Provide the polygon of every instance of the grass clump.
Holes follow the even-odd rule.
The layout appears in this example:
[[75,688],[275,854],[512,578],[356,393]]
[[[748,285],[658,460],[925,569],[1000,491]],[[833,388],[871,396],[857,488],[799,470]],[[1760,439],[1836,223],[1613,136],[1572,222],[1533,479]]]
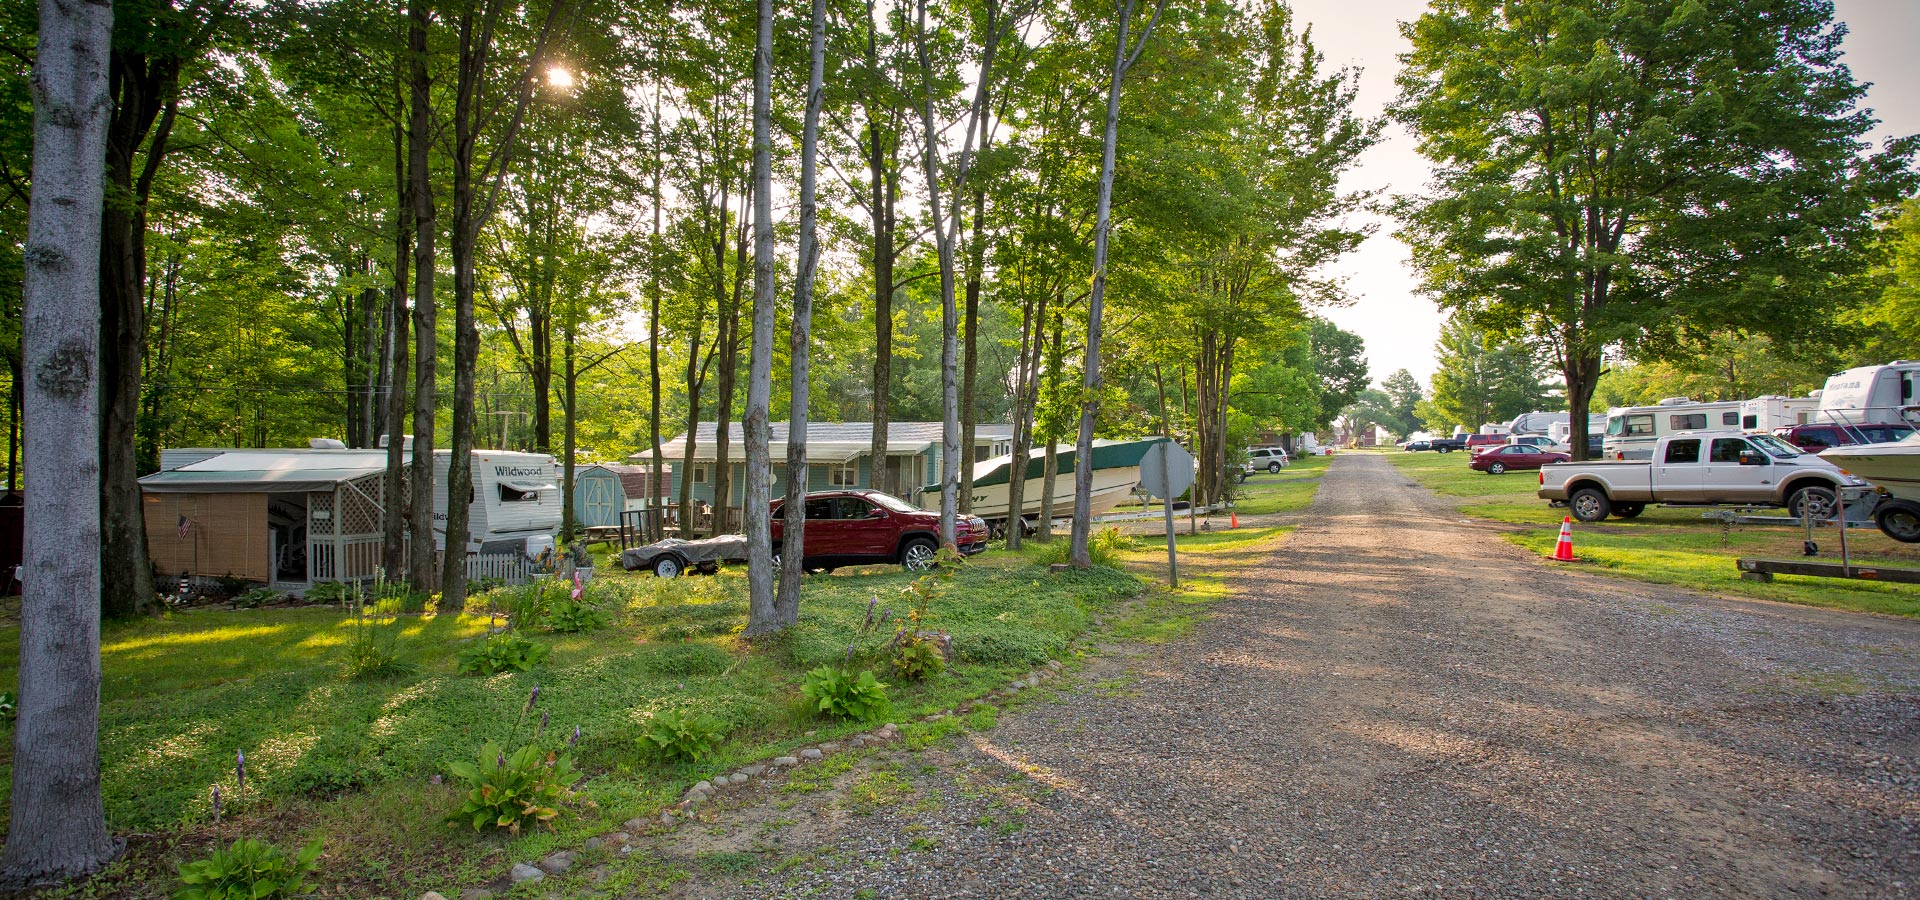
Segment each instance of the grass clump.
[[459,653],[457,669],[462,674],[491,675],[503,672],[526,672],[538,665],[548,654],[550,648],[510,632],[500,632]]

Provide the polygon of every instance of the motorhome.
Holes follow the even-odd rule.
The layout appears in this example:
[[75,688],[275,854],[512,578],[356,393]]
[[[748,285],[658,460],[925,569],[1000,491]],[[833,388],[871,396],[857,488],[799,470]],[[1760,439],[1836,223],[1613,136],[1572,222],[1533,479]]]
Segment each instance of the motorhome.
[[1740,430],[1748,432],[1772,432],[1776,429],[1806,424],[1812,421],[1820,403],[1820,396],[1818,392],[1810,396],[1793,398],[1776,395],[1765,395],[1744,401],[1741,405]]
[[1910,417],[1920,415],[1920,361],[1896,361],[1888,364],[1853,368],[1834,375],[1826,382],[1814,421],[1841,425],[1910,423]]
[[[1550,424],[1547,434],[1556,444],[1564,448],[1570,445],[1571,433],[1571,421],[1561,421]],[[1589,416],[1588,423],[1588,436],[1603,434],[1606,430],[1608,418],[1606,414],[1594,414]]]
[[1664,437],[1677,432],[1738,429],[1742,405],[1736,401],[1696,402],[1686,397],[1665,398],[1653,406],[1622,407],[1609,409],[1602,455],[1608,459],[1650,459],[1655,445]]

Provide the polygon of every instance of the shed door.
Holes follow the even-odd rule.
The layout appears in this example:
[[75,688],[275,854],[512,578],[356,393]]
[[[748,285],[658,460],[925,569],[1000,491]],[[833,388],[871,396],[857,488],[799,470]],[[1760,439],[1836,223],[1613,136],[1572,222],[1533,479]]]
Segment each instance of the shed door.
[[617,478],[594,477],[580,480],[580,508],[577,513],[581,524],[591,526],[613,525],[617,523],[622,499]]

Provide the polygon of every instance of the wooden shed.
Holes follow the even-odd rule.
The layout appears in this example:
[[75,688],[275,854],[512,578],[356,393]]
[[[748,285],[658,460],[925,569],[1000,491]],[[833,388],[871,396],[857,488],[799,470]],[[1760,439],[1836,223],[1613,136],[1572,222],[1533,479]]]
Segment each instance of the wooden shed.
[[203,458],[141,478],[143,509],[150,554],[160,575],[171,579],[182,573],[201,578],[233,577],[267,584],[280,590],[302,590],[319,582],[373,579],[381,562],[385,450],[210,450]]
[[649,492],[649,484],[654,482],[651,465],[634,465],[597,464],[576,468],[574,474],[574,510],[576,521],[582,527],[620,526],[620,513],[625,510],[650,508],[649,495],[657,499],[666,496],[665,484],[668,479],[667,473],[663,471],[658,489]]

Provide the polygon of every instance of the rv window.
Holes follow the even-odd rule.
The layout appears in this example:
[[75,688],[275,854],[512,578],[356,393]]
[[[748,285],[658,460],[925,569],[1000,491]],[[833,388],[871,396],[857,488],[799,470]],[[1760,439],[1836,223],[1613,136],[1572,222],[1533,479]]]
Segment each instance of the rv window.
[[1739,413],[1732,411],[1727,411],[1722,413],[1722,424],[1728,426],[1735,426],[1739,424]]
[[1680,414],[1670,416],[1670,430],[1677,431],[1704,430],[1707,425],[1706,414]]
[[1700,440],[1675,440],[1669,442],[1665,459],[1666,464],[1690,464],[1699,462]]
[[1747,415],[1743,417],[1740,427],[1747,430],[1757,429],[1757,415]]
[[520,490],[505,483],[499,483],[498,488],[501,502],[539,502],[539,492]]

